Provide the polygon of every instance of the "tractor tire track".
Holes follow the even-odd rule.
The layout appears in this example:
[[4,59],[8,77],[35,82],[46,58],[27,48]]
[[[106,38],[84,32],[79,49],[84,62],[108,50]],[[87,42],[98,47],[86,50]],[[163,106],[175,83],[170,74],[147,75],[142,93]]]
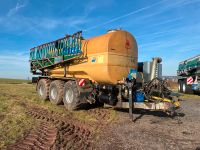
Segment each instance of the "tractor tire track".
[[105,121],[110,119],[110,110],[109,109],[99,108],[94,108],[96,109],[92,109],[88,110],[88,113],[94,117],[95,118],[97,118],[95,119],[101,122],[101,120],[105,120],[102,122],[106,122]]
[[43,150],[50,149],[54,144],[56,140],[57,133],[57,129],[49,124],[46,124],[42,123],[37,129],[33,129],[28,135],[20,139],[14,144],[11,145],[6,148],[9,150],[14,150],[18,149],[22,150],[39,149]]
[[[90,126],[95,126],[92,124],[88,124],[82,123],[79,121],[74,120],[73,118],[67,117],[63,117],[59,114],[52,111],[38,107],[29,106],[24,104],[26,111],[27,109],[26,114],[42,122],[40,126],[38,128],[31,130],[29,134],[20,139],[15,143],[7,147],[8,150],[13,150],[18,149],[27,150],[31,149],[46,150],[46,149],[51,150],[61,150],[68,149],[79,150],[86,149],[84,150],[90,149],[94,149],[94,138],[95,134],[91,132]],[[110,116],[110,112],[108,109],[94,108],[96,109],[92,109],[88,110],[88,113],[92,116],[98,121],[98,126],[96,123],[97,128],[100,128],[106,124],[106,120],[109,120]]]
[[88,128],[88,127],[80,123],[68,118],[63,118],[59,116],[61,115],[56,114],[53,112],[49,113],[47,110],[39,108],[28,108],[27,114],[35,118],[49,123],[55,126],[57,130],[57,134],[55,142],[51,149],[59,150],[62,149],[92,149],[92,141],[91,143],[92,136],[91,132]]

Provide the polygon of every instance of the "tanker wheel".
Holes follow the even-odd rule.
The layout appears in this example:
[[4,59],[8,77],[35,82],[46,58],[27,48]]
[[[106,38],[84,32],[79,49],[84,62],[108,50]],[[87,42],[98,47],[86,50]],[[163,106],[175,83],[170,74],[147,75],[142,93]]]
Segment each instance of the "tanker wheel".
[[183,91],[183,81],[179,81],[178,84],[178,90],[181,94]]
[[49,98],[51,102],[52,103],[58,105],[62,103],[63,99],[63,95],[64,81],[58,80],[54,80],[56,81],[51,82],[49,89]]
[[189,84],[188,86],[186,82],[187,81],[183,82],[182,86],[182,90],[184,90],[181,92],[188,94],[193,94],[194,93],[191,86]]
[[44,99],[44,101],[49,99],[49,90],[50,80],[46,79],[40,79],[37,85],[37,90],[38,94],[43,101]]
[[63,99],[64,105],[66,108],[66,109],[71,111],[77,109],[79,104],[80,104],[80,97],[77,86],[75,81],[68,81],[67,83],[66,81],[64,88],[64,92]]
[[182,85],[182,92],[185,93],[186,93],[187,89],[187,85],[184,83]]

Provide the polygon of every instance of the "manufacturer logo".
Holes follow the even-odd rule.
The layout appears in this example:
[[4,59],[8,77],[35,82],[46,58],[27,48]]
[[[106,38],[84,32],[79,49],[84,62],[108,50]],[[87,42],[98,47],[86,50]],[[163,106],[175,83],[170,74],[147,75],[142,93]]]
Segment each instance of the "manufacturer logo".
[[94,56],[91,60],[92,63],[95,63],[96,62],[96,58]]
[[128,39],[126,39],[125,47],[126,49],[130,49],[131,48],[130,43]]

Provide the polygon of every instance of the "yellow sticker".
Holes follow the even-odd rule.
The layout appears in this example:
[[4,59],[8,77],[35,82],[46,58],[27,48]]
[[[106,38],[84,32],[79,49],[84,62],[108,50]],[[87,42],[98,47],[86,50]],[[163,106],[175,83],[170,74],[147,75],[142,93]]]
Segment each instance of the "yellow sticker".
[[100,55],[99,57],[98,55],[98,63],[104,63],[104,55]]

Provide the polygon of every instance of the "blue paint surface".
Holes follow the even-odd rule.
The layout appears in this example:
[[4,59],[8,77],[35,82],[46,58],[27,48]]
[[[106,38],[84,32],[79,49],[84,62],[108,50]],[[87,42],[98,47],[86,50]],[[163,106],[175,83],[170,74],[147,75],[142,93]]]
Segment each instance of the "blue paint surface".
[[145,98],[143,93],[141,92],[136,91],[134,95],[134,98],[135,102],[144,102]]
[[133,75],[137,73],[137,70],[135,69],[130,69],[128,76],[129,81],[130,80],[133,79]]

